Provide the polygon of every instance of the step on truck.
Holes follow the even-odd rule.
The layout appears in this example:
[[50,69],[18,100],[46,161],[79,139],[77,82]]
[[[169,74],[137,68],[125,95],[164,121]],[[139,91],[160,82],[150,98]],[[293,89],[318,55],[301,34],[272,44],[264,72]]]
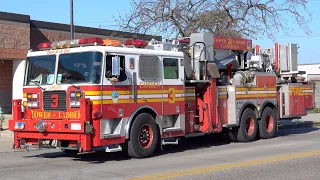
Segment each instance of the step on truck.
[[178,144],[182,139],[216,133],[227,133],[233,141],[250,142],[258,138],[273,138],[281,119],[298,118],[307,114],[307,110],[314,107],[313,84],[301,80],[301,74],[306,73],[297,70],[297,44],[277,44],[272,48],[261,49],[258,45],[253,48],[251,40],[220,37],[215,37],[209,33],[193,33],[190,37],[173,39],[160,42],[153,39],[148,42],[136,39],[130,39],[123,42],[93,37],[62,41],[41,43],[36,51],[30,50],[27,55],[23,77],[23,97],[12,99],[13,117],[9,122],[9,128],[14,134],[13,148],[25,148],[31,146],[46,147],[54,142],[62,150],[73,150],[80,154],[99,151],[112,152],[122,151],[134,158],[150,157],[157,149],[168,144]]

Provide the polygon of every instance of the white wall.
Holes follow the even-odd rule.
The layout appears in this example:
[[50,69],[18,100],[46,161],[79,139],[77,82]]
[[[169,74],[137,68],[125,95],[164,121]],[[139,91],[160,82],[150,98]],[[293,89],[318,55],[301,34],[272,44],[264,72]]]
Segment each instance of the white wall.
[[320,63],[318,64],[299,64],[298,66],[298,70],[300,71],[304,71],[307,73],[302,75],[302,76],[306,78],[307,81],[308,79],[308,75],[312,75],[313,77],[315,76],[320,77]]

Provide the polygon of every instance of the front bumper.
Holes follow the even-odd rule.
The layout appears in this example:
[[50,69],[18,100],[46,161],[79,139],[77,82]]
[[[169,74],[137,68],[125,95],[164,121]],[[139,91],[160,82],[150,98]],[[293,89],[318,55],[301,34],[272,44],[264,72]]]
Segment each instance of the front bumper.
[[66,148],[70,147],[77,148],[80,152],[84,152],[91,151],[92,146],[91,137],[91,136],[87,134],[83,134],[53,133],[49,133],[29,132],[14,132],[14,148],[21,148],[26,145],[31,146],[38,146],[39,148],[43,148],[45,147],[43,141],[50,140],[56,140],[59,142],[56,147],[61,147]]
[[93,128],[90,119],[90,106],[89,99],[80,99],[80,109],[81,115],[78,120],[56,119],[37,120],[31,119],[23,119],[21,109],[21,100],[13,100],[13,119],[8,121],[9,129],[14,132],[14,148],[21,148],[22,145],[37,145],[41,146],[43,141],[48,140],[57,140],[62,147],[66,147],[70,146],[75,147],[81,152],[86,152],[91,151],[92,147],[92,140]]
[[[14,146],[17,148],[21,148],[22,145],[39,145],[39,147],[42,147],[42,141],[49,140],[57,140],[61,146],[59,147],[66,147],[70,146],[75,147],[80,151],[91,151],[92,143],[91,141],[92,127],[89,123],[82,123],[79,121],[71,121],[71,122],[60,120],[34,121],[36,120],[9,120],[9,129],[14,132]],[[46,123],[40,127],[40,133],[36,125],[41,123]]]

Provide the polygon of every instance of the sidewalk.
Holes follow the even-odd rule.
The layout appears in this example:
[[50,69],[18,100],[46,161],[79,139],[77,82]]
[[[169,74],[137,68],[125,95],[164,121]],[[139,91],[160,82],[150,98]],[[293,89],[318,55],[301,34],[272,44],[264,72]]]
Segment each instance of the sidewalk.
[[0,131],[0,138],[3,134],[4,136],[7,135],[12,135],[12,133],[9,129],[8,131],[8,120],[11,119],[12,119],[12,115],[10,114],[4,114],[5,118],[3,123],[2,126],[4,130],[2,131]]
[[305,127],[320,127],[320,113],[309,113],[308,115],[301,118],[302,119],[285,120],[281,120],[279,127],[279,130],[284,129],[296,128]]
[[5,119],[2,125],[4,130],[2,131],[0,131],[0,153],[11,152],[18,151],[20,150],[14,150],[12,149],[13,139],[13,133],[9,130],[8,129],[8,120],[12,118],[12,115],[10,114],[4,114],[5,118]]
[[[311,113],[299,120],[281,120],[280,127],[279,125],[279,130],[294,128],[307,127],[320,127],[320,113]],[[8,129],[8,120],[12,118],[12,114],[5,114],[5,121],[3,124],[4,131],[0,131],[0,153],[10,152],[23,151],[25,150],[14,150],[12,149],[13,143],[13,133],[9,130]],[[30,151],[34,150],[38,150],[36,149],[30,149]]]

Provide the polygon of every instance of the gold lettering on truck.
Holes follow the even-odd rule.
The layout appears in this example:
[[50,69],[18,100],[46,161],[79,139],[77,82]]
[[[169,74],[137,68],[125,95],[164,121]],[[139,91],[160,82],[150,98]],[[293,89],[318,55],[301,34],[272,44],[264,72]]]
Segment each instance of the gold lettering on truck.
[[80,119],[80,112],[79,110],[75,111],[65,112],[47,112],[35,111],[31,110],[31,118],[36,119],[68,119]]
[[140,82],[139,87],[142,88],[160,88],[160,83],[158,82]]

